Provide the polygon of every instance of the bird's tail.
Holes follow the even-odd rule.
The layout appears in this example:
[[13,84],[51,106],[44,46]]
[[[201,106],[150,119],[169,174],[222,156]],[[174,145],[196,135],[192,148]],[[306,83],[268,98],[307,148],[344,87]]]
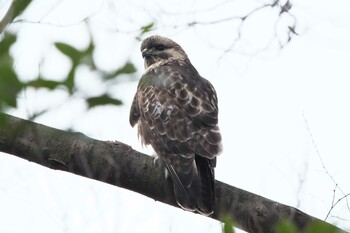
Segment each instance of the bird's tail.
[[214,169],[216,165],[216,158],[212,159],[209,159],[196,155],[195,160],[198,172],[198,176],[200,180],[200,198],[197,202],[197,209],[201,214],[208,215],[212,214],[214,211],[214,200],[215,196],[214,189],[214,184],[215,180],[214,173]]
[[193,158],[187,158],[180,155],[176,155],[177,159],[176,158],[177,163],[172,162],[170,163],[166,163],[174,185],[174,193],[178,204],[184,209],[190,211],[195,211],[207,216],[213,213],[214,205],[214,170],[216,163],[216,158],[212,159],[208,159],[197,155]]

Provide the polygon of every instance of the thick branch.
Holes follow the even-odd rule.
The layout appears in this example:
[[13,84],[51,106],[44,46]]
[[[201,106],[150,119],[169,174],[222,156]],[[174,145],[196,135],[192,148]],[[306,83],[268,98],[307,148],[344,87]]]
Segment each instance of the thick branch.
[[[53,169],[61,170],[104,182],[137,192],[156,200],[177,207],[172,190],[171,181],[165,178],[163,167],[158,163],[154,163],[152,158],[134,150],[129,146],[117,141],[113,142],[94,140],[82,134],[63,131],[8,115],[0,113],[0,119],[6,120],[0,123],[0,151],[8,153]],[[297,209],[278,203],[257,195],[228,185],[216,180],[216,202],[215,213],[211,217],[218,220],[229,217],[233,218],[237,227],[252,233],[267,233],[274,232],[274,228],[277,222],[282,219],[289,219],[301,230],[314,221],[321,221],[304,213]]]

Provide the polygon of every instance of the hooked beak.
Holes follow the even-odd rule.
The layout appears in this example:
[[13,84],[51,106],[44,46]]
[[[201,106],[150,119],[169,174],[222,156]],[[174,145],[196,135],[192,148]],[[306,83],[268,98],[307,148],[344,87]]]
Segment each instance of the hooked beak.
[[150,54],[149,50],[145,49],[141,51],[143,59],[144,58],[146,58],[150,56]]

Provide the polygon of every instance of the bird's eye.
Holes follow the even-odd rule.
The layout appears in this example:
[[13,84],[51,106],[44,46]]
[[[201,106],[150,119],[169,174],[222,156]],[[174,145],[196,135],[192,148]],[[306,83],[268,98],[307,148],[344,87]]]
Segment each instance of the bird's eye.
[[156,45],[155,48],[156,50],[161,51],[165,50],[165,46],[163,45]]

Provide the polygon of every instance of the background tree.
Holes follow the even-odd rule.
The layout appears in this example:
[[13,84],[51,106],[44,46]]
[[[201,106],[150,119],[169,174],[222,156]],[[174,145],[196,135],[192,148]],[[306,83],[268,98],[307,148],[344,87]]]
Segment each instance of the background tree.
[[[325,213],[330,210],[330,206],[336,204],[339,198],[341,204],[332,209],[330,216],[335,215],[337,221],[341,221],[340,218],[345,219],[344,224],[346,224],[346,219],[349,211],[348,210],[346,199],[347,190],[341,178],[346,176],[334,175],[334,171],[344,174],[343,170],[341,166],[344,160],[342,154],[346,153],[339,140],[336,144],[341,152],[337,160],[337,156],[333,161],[341,161],[341,164],[337,163],[334,169],[328,159],[326,163],[322,162],[327,156],[327,149],[326,145],[333,149],[333,144],[328,140],[319,136],[314,138],[315,135],[328,135],[328,133],[314,131],[315,128],[319,130],[331,130],[329,135],[339,135],[339,138],[347,139],[342,132],[347,130],[347,126],[343,124],[342,130],[337,130],[339,127],[322,128],[318,128],[313,113],[320,119],[320,114],[316,114],[310,106],[317,105],[318,101],[325,103],[324,109],[328,109],[332,105],[327,105],[327,101],[323,101],[320,93],[324,90],[324,86],[317,87],[312,80],[295,81],[296,75],[294,70],[288,66],[283,66],[283,62],[288,62],[290,58],[279,59],[281,62],[275,59],[275,68],[269,70],[272,66],[266,62],[260,60],[259,64],[249,65],[255,69],[248,69],[244,72],[245,76],[250,78],[242,79],[240,74],[246,69],[247,65],[246,61],[250,60],[251,64],[256,62],[256,56],[253,58],[246,56],[260,50],[259,59],[268,57],[280,51],[280,43],[273,43],[269,41],[276,42],[275,29],[286,28],[285,33],[278,33],[282,31],[277,29],[277,35],[281,36],[289,42],[288,36],[283,37],[283,35],[294,34],[295,17],[290,16],[289,12],[298,13],[300,16],[300,8],[296,7],[290,8],[291,4],[286,2],[270,2],[257,7],[257,5],[250,7],[240,2],[224,2],[214,6],[202,2],[200,7],[193,5],[189,8],[191,3],[181,5],[181,9],[172,6],[171,10],[165,6],[161,5],[152,5],[154,9],[149,8],[144,11],[142,7],[135,5],[133,7],[109,1],[99,4],[92,5],[90,9],[87,7],[94,2],[85,2],[84,7],[80,8],[80,15],[77,15],[73,4],[82,5],[77,2],[70,3],[68,7],[61,1],[51,3],[45,9],[40,1],[34,1],[24,13],[12,23],[8,30],[17,35],[17,42],[13,44],[14,38],[6,35],[2,41],[6,46],[1,45],[0,49],[4,48],[5,53],[0,53],[2,61],[10,61],[14,57],[14,65],[16,72],[12,73],[1,67],[0,71],[1,87],[3,87],[8,83],[2,75],[6,71],[13,75],[18,77],[11,87],[15,87],[14,91],[11,91],[12,96],[11,100],[13,101],[15,96],[19,96],[16,102],[1,104],[1,106],[18,106],[16,110],[8,110],[12,114],[22,116],[29,118],[36,118],[37,121],[61,128],[70,128],[81,131],[96,138],[105,139],[112,139],[116,138],[130,143],[136,147],[139,145],[136,138],[130,140],[125,136],[130,130],[126,123],[120,123],[115,122],[126,122],[122,113],[124,106],[119,109],[114,109],[107,107],[98,109],[96,108],[86,114],[86,109],[94,104],[89,105],[88,100],[92,98],[92,103],[102,103],[111,102],[115,104],[121,103],[117,100],[124,100],[126,110],[129,106],[128,92],[132,93],[136,83],[124,83],[129,79],[124,75],[116,75],[116,70],[126,73],[134,71],[134,66],[130,65],[129,59],[135,62],[135,67],[142,67],[138,49],[139,43],[138,38],[142,37],[143,33],[153,29],[155,33],[164,33],[176,37],[180,40],[187,41],[187,47],[194,52],[189,52],[191,59],[195,63],[199,61],[207,62],[208,66],[204,64],[201,73],[206,77],[214,77],[211,79],[220,91],[219,98],[222,100],[229,99],[234,101],[230,103],[235,111],[232,114],[231,109],[227,108],[228,104],[222,104],[221,111],[222,118],[221,121],[223,126],[231,125],[223,130],[230,136],[226,139],[229,145],[236,141],[236,146],[232,149],[225,147],[225,154],[220,159],[222,162],[217,171],[218,177],[222,176],[223,180],[228,179],[228,183],[233,183],[240,187],[245,187],[249,190],[262,194],[267,191],[256,191],[255,189],[258,185],[253,181],[262,175],[267,177],[261,179],[266,181],[268,180],[271,186],[265,184],[265,189],[272,190],[266,196],[277,195],[279,200],[283,202],[290,203],[286,197],[291,196],[294,204],[301,207],[306,208],[305,203],[310,203],[306,193],[313,193],[329,192],[329,199],[320,199],[331,202],[323,208]],[[341,97],[345,97],[346,95],[342,88],[344,74],[331,75],[336,78],[336,82],[328,83],[328,79],[322,78],[319,80],[321,84],[330,84],[327,86],[337,90],[337,95],[327,99],[330,102],[337,100]],[[271,127],[271,122],[290,133],[291,129],[285,126],[292,122],[298,126],[294,128],[301,127],[304,131],[301,135],[303,138],[300,143],[300,132],[292,132],[293,137],[276,142],[274,135],[284,133]],[[2,162],[2,172],[11,177],[12,172],[21,171],[27,171],[32,174],[30,169],[27,163],[19,165],[21,162],[16,161],[14,167],[11,159],[7,157],[3,157],[8,164]],[[285,178],[276,179],[276,175],[272,175],[272,178],[266,175],[266,170],[271,170],[271,161],[275,162],[274,168],[279,167],[284,167]],[[58,219],[67,225],[67,229],[69,229],[69,223],[73,218],[72,212],[66,208],[62,208],[58,215]],[[328,187],[324,187],[323,191],[316,191],[309,183],[315,180],[320,180],[320,173],[324,180],[330,183]],[[317,60],[304,70],[303,78],[310,77],[309,70],[313,70],[325,61],[322,60]],[[255,163],[247,162],[247,159],[257,161],[258,157],[252,155],[257,154],[251,150],[252,146],[260,149],[259,152],[265,159]],[[126,6],[136,12],[144,12],[137,17],[132,15],[127,17],[124,14]],[[90,215],[86,218],[93,219],[97,225],[102,224],[105,218],[94,215]],[[268,137],[275,143],[270,143],[265,141],[261,142],[261,137],[265,137],[264,132],[273,130]],[[164,222],[177,221],[172,219],[181,218],[182,223],[187,216],[181,217],[174,213]],[[204,44],[204,49],[198,49],[193,43],[192,38],[196,38]],[[333,106],[332,112],[337,116],[347,116],[346,112],[341,111]],[[270,89],[266,92],[261,92],[260,89],[264,89],[264,83],[271,84],[276,88]],[[209,51],[208,45],[213,48],[204,60],[203,53],[195,51]],[[92,197],[95,203],[99,202],[104,194],[99,193],[96,197]],[[304,150],[299,151],[297,148],[301,148],[304,144],[309,145],[311,152]],[[22,187],[33,187],[27,184],[33,179],[25,181],[21,178]],[[286,190],[288,193],[279,193],[271,187],[274,186],[282,186],[277,190]],[[269,154],[280,154],[281,160],[266,156]],[[219,29],[225,29],[220,33],[215,33],[219,36],[214,38],[213,33],[208,34],[204,33],[208,31],[213,32],[219,32]],[[60,190],[54,194],[59,196],[64,190],[58,186],[52,190]],[[285,161],[292,158],[296,160],[294,167],[290,169],[290,161]],[[342,70],[342,60],[340,56],[337,65],[338,70]],[[143,207],[148,211],[153,208],[154,202],[147,203],[145,205],[152,208]],[[266,66],[266,71],[264,77],[259,77],[263,70],[260,65]],[[136,222],[138,220],[134,213],[134,208],[128,208]],[[263,100],[272,102],[266,113],[266,107]],[[292,115],[299,115],[291,121],[284,115]],[[295,92],[301,94],[296,102],[290,101],[295,98]],[[266,21],[262,23],[261,19],[267,16],[275,15]],[[146,200],[138,201],[137,208],[145,204]],[[132,54],[133,57],[128,56],[126,57],[120,55],[126,50],[128,54]],[[249,77],[253,74],[252,70],[259,71],[255,74],[256,80]],[[311,172],[317,169],[320,171],[316,177]],[[70,11],[74,12],[74,17],[66,17]],[[96,184],[92,184],[88,189],[92,189],[96,191]],[[5,185],[1,189],[9,193],[9,188]],[[316,206],[323,206],[318,202],[314,200],[318,198],[312,198]],[[125,222],[125,216],[118,219],[119,223]],[[306,97],[310,95],[311,92],[317,101]],[[287,143],[291,138],[295,146],[291,147],[291,145]],[[232,170],[232,164],[240,163],[233,171]],[[219,83],[220,78],[226,80],[224,85]],[[299,28],[301,32],[305,31],[305,24]],[[263,112],[259,110],[259,104],[265,107]],[[292,176],[285,174],[289,170],[293,170]],[[60,195],[56,200],[68,200]],[[314,40],[318,43],[324,39],[321,37]],[[327,124],[334,126],[333,118],[328,115],[332,124]],[[309,56],[313,48],[303,54]],[[306,100],[307,104],[301,107],[300,103]],[[150,223],[155,220],[147,219],[143,222]],[[124,67],[132,67],[129,71],[125,72]],[[116,51],[112,53],[103,53],[104,50],[112,51]],[[102,212],[109,208],[104,208],[98,205]],[[16,180],[9,181],[10,184],[16,184]],[[218,58],[220,61],[217,65],[213,66]],[[227,89],[227,82],[230,84],[231,90]],[[319,150],[316,146],[322,145],[323,149]],[[295,174],[299,174],[301,178],[297,180]],[[300,69],[300,65],[296,61],[295,65]],[[54,91],[48,92],[44,89],[53,89]],[[212,227],[217,227],[217,223],[212,223]],[[7,88],[3,88],[1,93],[5,93],[3,90],[10,90]],[[298,43],[291,48],[297,49]],[[341,46],[341,43],[337,43],[334,47]],[[305,16],[301,15],[304,23],[305,23]],[[323,72],[329,72],[325,66]],[[106,126],[102,126],[104,122],[109,122]],[[302,158],[295,156],[302,153]],[[191,10],[187,9],[196,9],[196,14]],[[252,36],[251,31],[258,32]],[[228,171],[233,172],[225,177]],[[85,227],[90,227],[94,224],[91,223]],[[310,39],[306,34],[302,37]],[[324,50],[322,54],[329,52],[328,50]],[[37,101],[45,97],[43,102]],[[115,195],[115,191],[107,190]],[[253,114],[260,117],[252,118]],[[276,98],[282,101],[276,103]],[[334,187],[333,193],[329,187]],[[287,14],[280,14],[286,10]],[[107,19],[100,16],[107,15]],[[282,174],[277,170],[275,174]],[[37,225],[32,229],[39,229]],[[118,85],[112,86],[113,83],[118,83]],[[290,87],[285,89],[284,84]],[[163,223],[166,226],[175,224],[169,224]],[[281,22],[275,20],[282,18]],[[192,39],[186,39],[186,32],[188,37]],[[14,45],[8,50],[10,44]],[[286,147],[291,149],[286,152]],[[40,169],[35,167],[35,172]],[[200,36],[192,36],[197,33]],[[24,89],[19,95],[14,95],[20,92]],[[1,100],[7,100],[3,96]],[[277,107],[279,111],[273,111]],[[271,6],[264,7],[269,3]],[[269,50],[265,49],[268,44]],[[227,67],[234,72],[228,71]],[[283,20],[285,16],[289,19]],[[265,124],[266,128],[260,126]],[[240,171],[241,167],[246,169]],[[245,179],[241,178],[243,173]],[[287,187],[282,185],[288,183]],[[61,182],[66,185],[68,182]],[[319,215],[322,217],[322,210]],[[38,11],[39,4],[41,10]],[[332,9],[327,9],[330,13]],[[115,17],[120,17],[117,21]],[[288,25],[288,27],[283,27],[283,25]],[[43,33],[46,29],[48,33]],[[56,41],[61,41],[57,45]],[[297,87],[302,84],[302,88]],[[240,91],[245,89],[245,93]],[[254,93],[249,91],[254,89]],[[280,112],[285,110],[285,114]],[[323,121],[321,125],[324,125],[325,121]],[[240,131],[240,127],[245,128]],[[311,159],[316,157],[316,161]],[[55,172],[54,177],[58,177]],[[324,30],[329,29],[325,26]],[[162,30],[156,29],[157,28],[163,28]],[[69,41],[70,46],[66,45]],[[72,185],[76,188],[77,184]],[[270,29],[268,31],[264,26]],[[246,38],[255,38],[250,40]],[[230,82],[227,81],[230,76]],[[202,219],[199,220],[202,225]],[[229,124],[226,119],[230,120]],[[129,194],[127,199],[130,200]],[[29,11],[36,12],[34,14]],[[225,15],[230,14],[226,18]],[[119,77],[116,79],[111,77]],[[257,106],[255,102],[259,102]],[[235,159],[231,160],[235,155]],[[48,176],[46,172],[44,176]],[[249,176],[246,174],[254,174]],[[59,183],[55,180],[55,184]],[[76,182],[80,184],[80,180]],[[22,201],[26,199],[20,198]],[[107,205],[109,207],[110,200]],[[57,224],[61,226],[65,224]],[[117,6],[120,8],[113,8]],[[252,17],[245,17],[247,15]],[[292,23],[288,22],[290,19]],[[38,44],[41,46],[34,46]],[[324,155],[322,151],[326,152]],[[58,176],[65,176],[61,174]]]

